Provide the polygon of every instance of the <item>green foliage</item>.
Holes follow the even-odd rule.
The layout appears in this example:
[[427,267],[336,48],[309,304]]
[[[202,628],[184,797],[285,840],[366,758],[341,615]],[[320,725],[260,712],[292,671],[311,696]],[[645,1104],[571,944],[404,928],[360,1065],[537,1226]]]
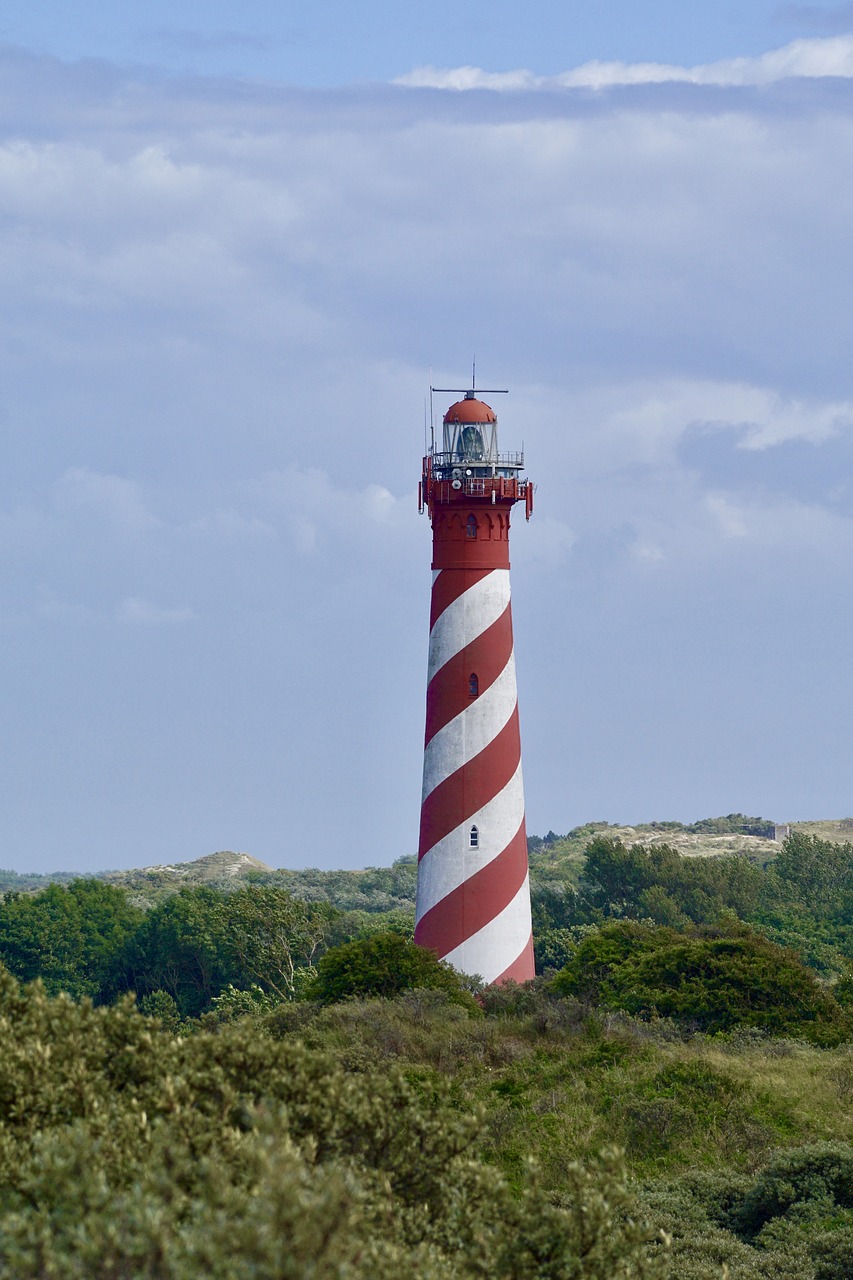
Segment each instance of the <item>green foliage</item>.
[[333,947],[319,959],[316,977],[305,994],[324,1003],[339,1001],[355,996],[394,996],[411,989],[441,990],[456,1002],[476,1011],[467,980],[449,965],[439,960],[432,951],[421,947],[398,933],[381,933]]
[[202,1275],[215,1280],[301,1280],[307,1276],[381,1280],[412,1274],[431,1280],[645,1280],[665,1275],[659,1235],[630,1196],[622,1163],[616,1155],[566,1167],[558,1198],[527,1177],[517,1191],[477,1156],[481,1127],[475,1115],[448,1105],[447,1089],[435,1083],[424,1091],[390,1068],[348,1073],[328,1054],[260,1035],[251,1021],[176,1039],[126,1003],[108,1009],[47,998],[39,985],[23,990],[0,972],[0,1280],[86,1279],[195,1280]]
[[[411,942],[414,863],[363,872],[272,872],[258,865],[225,884],[226,854],[207,860],[208,882],[173,894],[168,876],[151,883],[159,904],[144,916],[113,883],[81,882],[0,903],[0,944],[25,978],[39,974],[77,999],[52,999],[37,985],[21,992],[0,969],[0,1277],[136,1278],[349,1276],[528,1277],[672,1276],[674,1280],[718,1279],[726,1265],[733,1280],[849,1280],[853,1242],[851,1174],[853,1055],[838,1043],[852,1033],[853,848],[795,833],[767,869],[743,857],[687,858],[663,845],[625,847],[603,823],[582,830],[530,844],[537,967],[563,970],[557,979],[479,991]],[[600,1153],[612,1143],[621,1147],[645,1209],[632,1205],[622,1161]],[[743,815],[699,825],[725,836]],[[832,988],[817,981],[801,960],[835,979]],[[649,1222],[673,1236],[667,1253]],[[139,992],[138,1009],[120,1001],[126,989]],[[84,996],[119,1003],[95,1009]]]
[[32,872],[22,873],[6,869],[0,869],[0,894],[5,894],[13,892],[30,892],[43,889],[52,883],[67,884],[78,878],[74,872],[62,872],[42,874]]
[[398,908],[383,912],[370,912],[362,910],[342,912],[332,922],[326,941],[329,946],[339,945],[343,942],[372,937],[379,933],[396,933],[413,942],[415,923],[415,912],[413,908]]
[[580,935],[587,931],[584,926],[576,926],[572,928],[550,928],[537,931],[534,937],[535,971],[540,974],[551,969],[556,970],[564,968],[576,949]]
[[775,831],[775,824],[771,821],[758,817],[749,817],[740,813],[734,813],[721,817],[700,820],[684,828],[687,831],[695,833],[722,834],[742,834],[769,838],[773,838]]
[[[279,1002],[256,983],[247,990],[236,988],[229,983],[218,995],[212,998],[210,1011],[201,1016],[201,1024],[207,1029],[213,1029],[223,1024],[251,1017],[258,1017],[269,1013],[278,1007]],[[149,1012],[144,1007],[144,1002],[139,1002],[144,1012]]]
[[295,898],[308,902],[329,904],[342,911],[361,911],[371,913],[414,910],[418,860],[413,856],[405,856],[397,859],[390,867],[372,867],[356,870],[281,869],[264,876],[252,877],[256,882],[287,889]]
[[773,877],[780,895],[810,909],[826,913],[844,912],[853,898],[853,845],[836,843],[795,832],[789,835],[773,865]]
[[129,942],[115,978],[116,990],[134,990],[141,995],[160,990],[170,993],[182,1016],[198,1016],[228,984],[246,990],[255,984],[279,999],[293,998],[300,983],[300,971],[311,964],[326,935],[334,912],[324,904],[311,905],[296,901],[283,889],[252,885],[227,894],[207,887],[184,889],[153,909]]
[[773,1219],[790,1215],[807,1204],[834,1208],[853,1209],[853,1147],[840,1143],[820,1143],[777,1154],[773,1161],[766,1167],[740,1202],[732,1207],[727,1220],[743,1238],[754,1238]]
[[178,1032],[181,1026],[182,1021],[179,1009],[174,999],[167,991],[157,990],[142,997],[139,1001],[140,1011],[148,1017],[156,1018],[165,1030]]
[[593,902],[605,913],[655,919],[658,923],[678,926],[687,919],[699,923],[713,923],[725,910],[732,910],[742,919],[749,918],[758,906],[765,883],[765,874],[743,857],[686,858],[666,845],[644,847],[636,844],[628,850],[620,841],[599,837],[589,844],[583,879]]
[[682,1280],[708,1275],[695,1264],[729,1265],[733,1276],[754,1280],[849,1280],[853,1258],[853,1148],[841,1142],[821,1142],[774,1154],[764,1167],[751,1177],[728,1174],[698,1174],[676,1183],[659,1183],[648,1186],[643,1197],[648,1209],[667,1225],[673,1235],[672,1272]]
[[850,1035],[851,1024],[839,1005],[793,953],[787,952],[761,935],[740,927],[727,932],[707,930],[680,934],[671,929],[623,921],[607,925],[583,940],[562,972],[553,981],[554,990],[642,1016],[671,1018],[685,1027],[709,1033],[731,1031],[735,1026],[757,1027],[776,1035],[801,1036],[817,1044],[838,1044]]
[[79,879],[67,886],[52,884],[35,896],[10,893],[0,904],[0,959],[15,976],[25,981],[40,977],[50,993],[66,990],[77,998],[87,995],[102,999],[109,987],[113,970],[123,949],[143,921],[143,913],[129,903],[123,891],[95,879]]
[[[840,844],[797,832],[790,835],[773,863],[764,869],[743,856],[687,857],[665,844],[627,846],[596,823],[596,832],[586,846],[586,862],[558,863],[531,876],[535,941],[540,942],[551,931],[623,917],[647,920],[682,931],[692,924],[720,924],[734,916],[761,929],[772,941],[797,951],[808,964],[830,977],[845,969],[845,958],[853,961],[853,844]],[[693,827],[737,826],[742,814],[707,821]],[[540,945],[540,972],[547,949]],[[667,828],[676,824],[652,824]]]

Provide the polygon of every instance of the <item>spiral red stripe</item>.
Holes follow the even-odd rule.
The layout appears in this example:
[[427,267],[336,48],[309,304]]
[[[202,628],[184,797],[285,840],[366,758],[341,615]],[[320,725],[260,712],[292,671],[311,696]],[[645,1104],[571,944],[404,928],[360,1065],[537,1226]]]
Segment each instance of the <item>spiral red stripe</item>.
[[427,692],[427,705],[425,743],[429,742],[442,727],[473,704],[469,679],[475,673],[478,684],[478,696],[484,694],[505,668],[513,650],[513,639],[511,610],[508,605],[503,614],[473,641],[442,666],[429,685]]
[[491,573],[491,569],[440,570],[433,583],[431,601],[430,630],[434,627],[435,623],[447,607],[473,585]]
[[493,860],[445,897],[421,918],[415,932],[415,941],[444,956],[481,929],[510,904],[527,877],[527,855],[525,827],[523,823],[509,845]]
[[520,743],[517,707],[506,725],[487,747],[445,779],[422,802],[419,858],[441,839],[469,818],[506,786],[518,766],[520,758]]
[[534,951],[532,933],[526,945],[519,955],[494,981],[497,985],[509,981],[520,983],[527,982],[534,971]]

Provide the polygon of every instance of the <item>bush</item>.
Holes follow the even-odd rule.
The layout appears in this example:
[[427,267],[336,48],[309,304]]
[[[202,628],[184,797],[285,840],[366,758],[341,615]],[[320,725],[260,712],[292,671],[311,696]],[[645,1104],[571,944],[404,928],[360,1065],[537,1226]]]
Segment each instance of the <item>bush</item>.
[[778,1154],[757,1179],[754,1185],[731,1215],[732,1224],[744,1238],[753,1238],[773,1219],[789,1214],[791,1210],[810,1202],[846,1209],[853,1208],[853,1148],[844,1143],[818,1143]]
[[467,1006],[473,1012],[478,1011],[465,978],[450,966],[437,958],[433,952],[414,943],[398,933],[383,933],[333,947],[320,958],[315,979],[306,992],[307,996],[328,1004],[355,996],[371,996],[392,997],[411,989],[435,989],[443,991],[457,1003]]
[[624,921],[603,927],[581,942],[569,964],[553,979],[553,990],[559,994],[570,994],[642,1017],[669,1017],[687,1029],[708,1033],[727,1032],[738,1026],[759,1027],[775,1035],[801,1037],[820,1045],[837,1045],[850,1035],[851,1025],[848,1016],[796,956],[749,929],[735,926],[728,930],[695,929],[681,934],[669,928]]
[[257,1023],[244,1021],[178,1039],[126,1001],[109,1008],[48,997],[39,983],[23,990],[0,968],[0,1280],[198,1280],[227,1280],[250,1275],[257,1280],[334,1280],[393,1280],[412,1275],[428,1280],[518,1280],[642,1280],[662,1276],[663,1259],[648,1256],[657,1233],[636,1209],[618,1156],[567,1169],[559,1205],[528,1179],[516,1194],[499,1172],[478,1159],[479,1120],[449,1104],[449,1090],[435,1082],[423,1093],[392,1067],[348,1075],[331,1055],[263,1036]]

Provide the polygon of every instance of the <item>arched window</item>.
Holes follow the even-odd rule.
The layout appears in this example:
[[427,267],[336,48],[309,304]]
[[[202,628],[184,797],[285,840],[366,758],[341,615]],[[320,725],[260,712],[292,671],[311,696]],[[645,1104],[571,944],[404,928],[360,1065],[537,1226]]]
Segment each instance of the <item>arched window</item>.
[[479,834],[478,827],[475,825],[471,827],[469,834],[469,846],[471,849],[475,849],[479,847]]
[[470,514],[467,520],[466,528],[467,538],[477,538],[478,532],[478,525],[476,517],[472,514]]
[[473,673],[469,677],[469,696],[473,698],[478,696],[479,692],[479,683],[477,674]]

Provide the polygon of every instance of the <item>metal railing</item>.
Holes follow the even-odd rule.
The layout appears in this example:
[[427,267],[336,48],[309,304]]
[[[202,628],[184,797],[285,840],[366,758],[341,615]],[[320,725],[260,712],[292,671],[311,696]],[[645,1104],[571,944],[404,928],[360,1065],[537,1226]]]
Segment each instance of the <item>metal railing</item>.
[[485,456],[479,459],[459,457],[457,453],[443,452],[437,452],[432,455],[432,467],[434,472],[451,470],[458,468],[463,470],[467,467],[505,469],[521,469],[524,465],[524,452],[502,453],[489,457]]

